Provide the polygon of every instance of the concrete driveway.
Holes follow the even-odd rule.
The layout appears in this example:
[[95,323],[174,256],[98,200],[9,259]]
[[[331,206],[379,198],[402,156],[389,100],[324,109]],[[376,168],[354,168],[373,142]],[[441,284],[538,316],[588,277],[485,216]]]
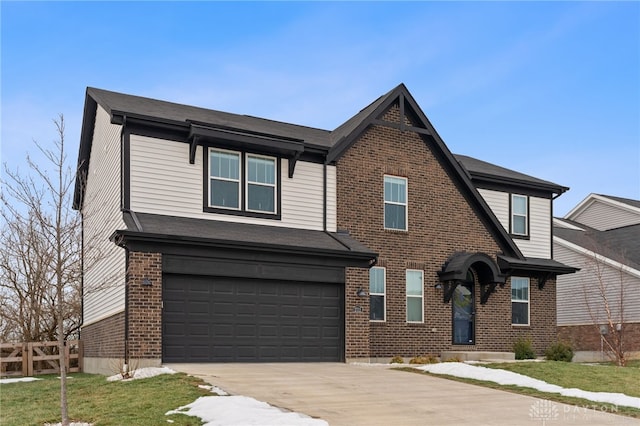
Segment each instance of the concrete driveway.
[[323,363],[211,364],[166,364],[169,368],[195,376],[232,394],[249,396],[275,406],[326,420],[331,426],[348,425],[392,425],[397,426],[426,425],[640,425],[640,421],[608,413],[597,403],[593,403],[594,409],[571,406],[426,375],[393,370],[385,366],[359,364]]

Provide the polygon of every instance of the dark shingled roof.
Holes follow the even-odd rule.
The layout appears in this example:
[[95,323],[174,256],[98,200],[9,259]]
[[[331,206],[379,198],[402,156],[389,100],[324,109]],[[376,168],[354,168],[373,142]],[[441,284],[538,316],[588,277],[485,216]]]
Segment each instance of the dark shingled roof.
[[120,93],[94,88],[88,88],[86,94],[90,96],[110,114],[125,114],[132,116],[164,120],[176,123],[188,123],[189,121],[245,130],[289,138],[303,139],[307,144],[318,145],[327,148],[331,146],[330,131],[281,122],[250,116],[230,113],[154,99]]
[[570,189],[552,182],[536,178],[525,174],[464,155],[454,154],[455,159],[469,172],[472,180],[484,180],[528,186],[532,186],[539,189],[548,190],[560,194]]
[[143,213],[126,212],[124,216],[127,231],[146,236],[156,236],[174,241],[198,241],[204,243],[223,243],[234,246],[244,246],[301,251],[311,253],[315,252],[329,254],[374,258],[378,255],[365,246],[349,236],[348,234],[270,226],[171,216]]
[[625,264],[635,269],[640,270],[640,224],[632,225],[613,229],[605,231],[601,231],[578,224],[586,231],[574,230],[556,226],[554,229],[554,235],[562,239],[621,263]]

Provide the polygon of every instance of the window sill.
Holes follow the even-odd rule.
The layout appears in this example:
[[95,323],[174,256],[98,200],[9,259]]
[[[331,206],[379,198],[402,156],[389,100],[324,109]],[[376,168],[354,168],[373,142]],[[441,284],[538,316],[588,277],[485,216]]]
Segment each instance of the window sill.
[[210,213],[221,214],[225,215],[246,217],[267,219],[274,220],[281,220],[281,213],[263,213],[251,211],[236,210],[220,208],[205,206],[203,208],[203,212]]
[[384,232],[394,233],[399,234],[408,234],[408,230],[393,229],[385,228],[384,227]]
[[532,326],[529,324],[513,324],[510,326],[517,328],[527,328]]
[[510,234],[511,238],[521,240],[529,240],[531,239],[530,235],[524,235],[514,234]]

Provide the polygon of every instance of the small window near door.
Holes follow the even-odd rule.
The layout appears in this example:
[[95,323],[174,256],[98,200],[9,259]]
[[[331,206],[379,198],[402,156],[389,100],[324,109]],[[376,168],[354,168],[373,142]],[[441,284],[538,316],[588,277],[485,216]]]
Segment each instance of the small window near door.
[[407,322],[414,323],[422,323],[423,321],[424,308],[423,297],[423,270],[406,270],[406,295],[407,299],[406,306]]
[[512,325],[529,325],[529,289],[530,279],[526,277],[511,277],[511,290],[512,312]]
[[370,296],[370,321],[385,321],[386,307],[386,269],[383,267],[372,267],[370,270],[370,288],[369,292]]

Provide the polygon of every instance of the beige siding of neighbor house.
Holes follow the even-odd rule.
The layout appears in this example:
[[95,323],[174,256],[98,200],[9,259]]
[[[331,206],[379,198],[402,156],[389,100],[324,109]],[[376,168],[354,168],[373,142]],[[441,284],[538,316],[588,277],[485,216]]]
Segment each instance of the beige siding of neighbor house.
[[97,110],[94,133],[82,212],[83,216],[84,262],[84,280],[83,327],[124,310],[125,251],[109,240],[109,236],[116,230],[125,228],[120,209],[121,184],[120,177],[121,165],[120,126],[111,124],[109,114],[98,105]]
[[[542,198],[530,196],[529,199],[529,239],[524,239],[514,238],[515,243],[526,257],[547,258],[551,258],[551,200]],[[479,189],[480,193],[487,203],[500,223],[508,232],[510,219],[509,214],[509,193],[484,189]]]
[[[288,177],[288,161],[283,159],[281,163],[281,220],[276,220],[203,212],[203,147],[197,147],[194,164],[189,164],[189,144],[136,135],[130,135],[130,209],[137,212],[179,216],[185,217],[305,229],[323,230],[323,165],[300,161],[297,162],[293,179]],[[327,166],[327,190],[330,201],[327,206],[327,227],[329,231],[335,231],[336,217],[335,194],[335,166]]]
[[599,276],[606,287],[606,294],[614,316],[619,312],[621,289],[623,287],[624,313],[625,322],[640,322],[640,275],[637,271],[625,270],[620,266],[602,257],[595,260],[591,252],[587,252],[555,236],[554,241],[554,259],[569,266],[582,269],[574,274],[561,275],[557,277],[557,318],[558,326],[582,325],[605,322],[607,317],[603,310],[604,302],[599,293],[600,283]]
[[627,210],[623,207],[619,207],[599,200],[595,200],[580,211],[570,217],[573,220],[598,230],[607,230],[621,227],[640,223],[640,213]]

